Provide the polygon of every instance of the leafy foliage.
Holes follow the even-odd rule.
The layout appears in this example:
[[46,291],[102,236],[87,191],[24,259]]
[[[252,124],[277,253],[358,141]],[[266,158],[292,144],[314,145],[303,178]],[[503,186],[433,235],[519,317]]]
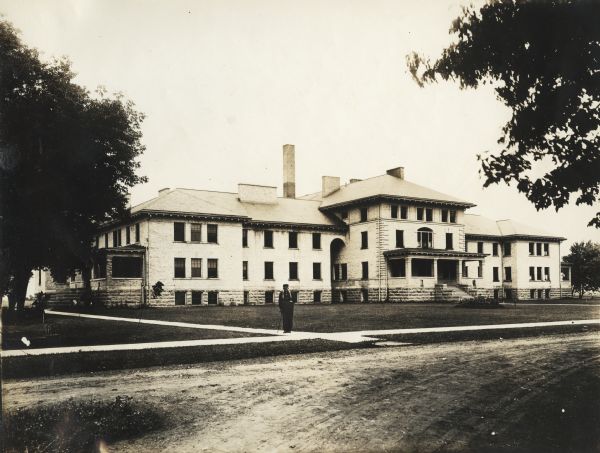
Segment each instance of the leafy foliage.
[[[491,2],[480,8],[469,7],[453,22],[450,32],[456,35],[457,41],[444,50],[440,58],[432,62],[416,54],[408,56],[408,67],[419,85],[440,79],[459,81],[461,88],[475,88],[480,84],[492,83],[499,99],[512,110],[512,116],[498,141],[503,148],[498,155],[487,154],[480,157],[486,186],[503,181],[507,183],[516,182],[518,188],[539,210],[553,205],[558,210],[575,197],[575,203],[592,205],[598,201],[600,188],[600,26],[600,2],[585,0],[565,0],[530,1],[505,0]],[[600,212],[588,223],[600,228]]]
[[564,260],[572,265],[571,272],[572,272],[571,281],[573,289],[578,293],[581,299],[585,292],[600,290],[600,244],[594,243],[588,241],[584,242],[575,243],[571,246],[569,255],[565,256]]
[[70,399],[57,405],[20,409],[6,414],[5,433],[5,451],[24,451],[35,452],[50,451],[57,452],[98,451],[98,445],[103,443],[105,450],[107,444],[123,439],[129,439],[164,426],[163,416],[154,408],[136,403],[130,396],[117,396],[113,402],[105,402],[93,400],[85,401],[77,401]]
[[89,268],[92,257],[92,239],[99,223],[125,213],[129,188],[146,179],[135,174],[140,164],[135,159],[144,151],[140,127],[144,116],[135,110],[133,104],[119,96],[110,97],[101,89],[94,96],[73,82],[74,75],[66,58],[46,64],[40,60],[36,51],[25,46],[9,22],[0,19],[0,149],[2,153],[0,172],[2,187],[3,229],[3,259],[5,266],[0,277],[1,293],[10,287],[11,294],[21,301],[32,269],[48,267],[59,281],[76,271]]

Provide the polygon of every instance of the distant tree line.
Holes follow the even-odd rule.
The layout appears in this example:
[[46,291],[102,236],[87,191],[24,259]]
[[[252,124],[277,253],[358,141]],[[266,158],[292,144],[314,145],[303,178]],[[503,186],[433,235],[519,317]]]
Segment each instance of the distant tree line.
[[570,249],[570,254],[564,257],[564,261],[571,264],[571,280],[573,292],[578,294],[579,298],[583,298],[583,295],[587,292],[600,291],[600,244],[588,241],[586,242],[579,242],[572,245]]

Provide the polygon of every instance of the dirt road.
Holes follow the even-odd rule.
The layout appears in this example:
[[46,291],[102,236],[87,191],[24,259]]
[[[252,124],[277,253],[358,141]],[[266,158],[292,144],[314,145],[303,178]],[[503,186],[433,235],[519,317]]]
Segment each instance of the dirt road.
[[[600,387],[580,387],[576,396],[562,390],[561,383],[570,376],[587,382],[595,376],[600,380],[600,336],[596,333],[512,340],[397,347],[324,353],[235,362],[104,373],[94,375],[7,382],[4,386],[5,410],[35,404],[47,404],[68,398],[114,399],[115,395],[128,395],[162,408],[171,424],[167,430],[110,446],[111,451],[305,451],[459,451],[485,448],[529,448],[537,443],[535,430],[552,429],[554,421],[565,429],[569,420],[561,419],[576,411],[577,404],[588,404],[585,393]],[[543,422],[540,429],[527,423],[534,417],[554,417]],[[600,395],[588,395],[587,400],[596,400]]]

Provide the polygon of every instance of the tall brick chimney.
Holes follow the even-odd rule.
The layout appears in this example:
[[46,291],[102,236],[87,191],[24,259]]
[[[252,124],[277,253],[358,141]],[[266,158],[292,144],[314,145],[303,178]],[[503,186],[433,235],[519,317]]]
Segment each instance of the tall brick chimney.
[[295,198],[295,146],[291,144],[284,144],[283,147],[283,196],[286,198]]

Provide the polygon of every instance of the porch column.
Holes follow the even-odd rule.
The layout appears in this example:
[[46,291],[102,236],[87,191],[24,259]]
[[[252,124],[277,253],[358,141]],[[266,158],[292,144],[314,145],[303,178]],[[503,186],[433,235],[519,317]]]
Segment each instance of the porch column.
[[458,263],[457,278],[457,282],[458,284],[462,284],[462,278],[463,264],[463,260],[459,258]]
[[438,281],[437,277],[438,277],[437,267],[438,263],[438,259],[436,258],[434,258],[433,261],[433,276],[436,280],[435,281],[436,284]]
[[409,284],[412,276],[412,258],[408,257],[406,257],[405,262],[405,272],[407,284]]

